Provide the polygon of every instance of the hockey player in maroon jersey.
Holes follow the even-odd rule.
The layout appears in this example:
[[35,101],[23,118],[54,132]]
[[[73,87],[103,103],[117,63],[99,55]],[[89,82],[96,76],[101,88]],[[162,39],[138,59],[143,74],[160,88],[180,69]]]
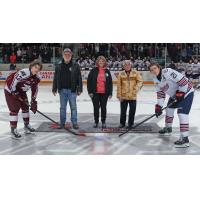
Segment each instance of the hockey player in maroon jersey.
[[24,128],[25,134],[30,134],[34,132],[35,130],[29,123],[29,105],[28,98],[26,93],[30,88],[32,92],[31,97],[31,99],[30,110],[35,114],[37,110],[37,103],[36,99],[38,91],[38,85],[40,81],[40,78],[38,74],[42,69],[42,65],[38,60],[34,60],[30,65],[29,68],[26,68],[18,71],[9,75],[6,81],[5,87],[4,89],[6,101],[10,112],[10,118],[11,134],[14,139],[20,139],[21,135],[17,130],[18,115],[20,108],[22,111],[22,115],[24,123]]

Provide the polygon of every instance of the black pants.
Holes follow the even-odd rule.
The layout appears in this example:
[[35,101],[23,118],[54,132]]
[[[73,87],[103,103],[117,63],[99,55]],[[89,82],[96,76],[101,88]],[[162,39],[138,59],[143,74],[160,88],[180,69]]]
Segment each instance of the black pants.
[[96,95],[95,93],[92,99],[94,110],[94,119],[95,123],[98,123],[99,121],[99,110],[101,107],[101,122],[105,123],[104,122],[106,121],[107,107],[106,109],[108,99],[108,95],[106,94],[100,94],[96,93]]
[[123,100],[120,104],[121,109],[120,120],[120,124],[125,125],[126,123],[126,114],[128,105],[129,103],[129,114],[128,125],[131,126],[134,124],[134,121],[136,109],[136,100]]

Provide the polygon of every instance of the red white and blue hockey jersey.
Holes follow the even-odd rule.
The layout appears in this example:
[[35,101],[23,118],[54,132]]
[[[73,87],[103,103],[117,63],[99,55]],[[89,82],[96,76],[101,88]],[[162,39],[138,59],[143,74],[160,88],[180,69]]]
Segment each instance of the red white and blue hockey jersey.
[[36,99],[38,91],[38,85],[41,79],[39,76],[40,75],[32,75],[29,68],[24,69],[20,70],[17,72],[15,72],[9,75],[6,81],[5,90],[6,90],[10,93],[14,92],[18,92],[20,94],[26,92],[30,89],[31,89],[32,93],[31,97],[35,99]]
[[186,98],[188,94],[194,91],[191,81],[186,77],[184,75],[177,71],[170,68],[164,68],[166,69],[162,69],[162,77],[160,82],[157,78],[156,78],[155,82],[157,83],[156,87],[157,93],[157,102],[161,107],[163,106],[166,95],[166,94],[173,98],[175,95],[177,90],[181,91],[185,93],[185,98]]

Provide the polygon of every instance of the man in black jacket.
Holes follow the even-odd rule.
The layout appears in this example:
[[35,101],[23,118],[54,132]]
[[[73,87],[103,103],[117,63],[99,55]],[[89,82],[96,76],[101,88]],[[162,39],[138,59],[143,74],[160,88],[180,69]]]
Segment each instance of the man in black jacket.
[[63,129],[66,121],[66,114],[67,102],[69,101],[71,112],[71,120],[74,129],[78,129],[77,116],[77,112],[76,97],[81,94],[83,89],[82,86],[82,79],[80,70],[78,64],[72,62],[72,52],[69,48],[65,48],[63,52],[63,58],[62,63],[55,67],[55,72],[52,91],[55,97],[57,93],[57,90],[60,96],[60,128]]

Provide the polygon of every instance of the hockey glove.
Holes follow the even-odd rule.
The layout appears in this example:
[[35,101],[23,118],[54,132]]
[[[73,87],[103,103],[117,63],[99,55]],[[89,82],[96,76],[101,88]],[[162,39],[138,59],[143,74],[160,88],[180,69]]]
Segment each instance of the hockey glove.
[[162,116],[162,107],[160,105],[156,104],[155,107],[155,112],[157,119],[161,114]]
[[32,99],[31,103],[30,110],[35,114],[37,110],[37,101],[33,99]]
[[177,90],[175,95],[176,99],[177,104],[178,103],[180,102],[184,99],[185,93],[181,91],[179,91]]

